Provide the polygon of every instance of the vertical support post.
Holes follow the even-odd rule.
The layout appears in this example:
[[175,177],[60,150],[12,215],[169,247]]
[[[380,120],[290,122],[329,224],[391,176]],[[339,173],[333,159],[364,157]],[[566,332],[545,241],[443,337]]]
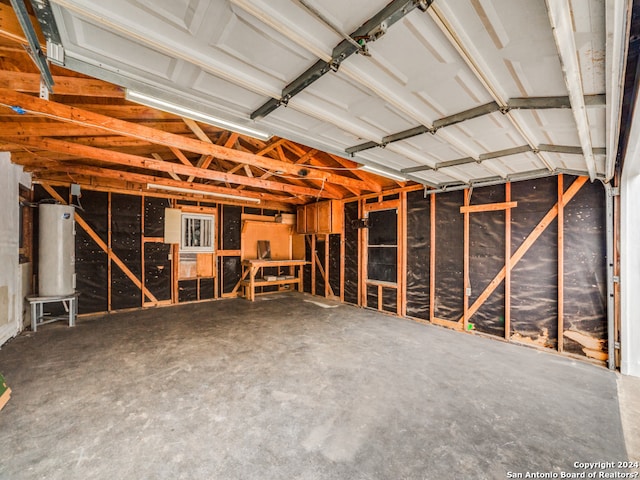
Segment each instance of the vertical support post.
[[436,268],[435,270],[436,250],[436,195],[432,194],[430,197],[430,287],[429,291],[430,299],[430,321],[433,322],[435,317],[435,276]]
[[[367,250],[368,234],[368,230],[363,228],[359,230],[359,255],[360,263],[359,261],[360,279],[359,284],[360,306],[367,307],[367,268],[368,254]],[[358,217],[362,218],[364,213],[363,200],[358,201],[359,213]]]
[[614,358],[616,369],[621,366],[620,349],[621,306],[620,277],[621,274],[620,269],[620,218],[621,212],[620,195],[613,197],[613,223],[613,239],[614,279],[614,332]]
[[324,294],[325,298],[330,297],[331,290],[329,281],[330,275],[330,259],[329,252],[330,238],[329,234],[325,234],[325,257],[324,259],[325,265],[324,269],[325,273],[325,290]]
[[[345,274],[345,258],[346,252],[345,241],[344,224],[343,226],[343,230],[340,234],[340,301],[344,303],[344,296]],[[344,203],[342,207],[344,209]]]
[[606,248],[607,282],[607,328],[608,350],[608,367],[612,370],[616,369],[615,354],[615,335],[614,322],[615,318],[614,303],[614,263],[614,217],[613,200],[614,194],[613,189],[610,183],[603,183],[606,197]]
[[378,299],[378,303],[377,307],[378,311],[382,311],[383,309],[383,290],[381,285],[378,285],[377,287]]
[[311,294],[316,296],[316,234],[311,234],[311,257],[312,255],[311,263],[312,261],[311,270]]
[[[171,247],[172,251],[172,303],[177,304],[179,303],[179,290],[178,286],[179,276],[179,245],[173,243]],[[176,208],[178,202],[174,199],[172,202],[172,208]]]
[[112,307],[112,263],[111,259],[112,233],[112,193],[108,191],[108,198],[107,196],[108,204],[108,213],[107,211],[108,219],[107,243],[108,249],[108,282],[107,287],[108,311],[111,311]]
[[[463,328],[466,333],[468,331],[469,311],[469,299],[471,287],[470,283],[469,266],[469,245],[470,215],[468,211],[464,211],[464,236],[463,259],[463,273],[464,281],[463,279],[464,286],[463,299]],[[470,191],[468,188],[464,190],[464,206],[467,207],[470,205]]]
[[406,316],[406,295],[407,261],[407,213],[407,191],[400,192],[400,206],[398,212],[398,220],[401,225],[399,228],[399,240],[398,244],[400,272],[398,282],[397,305],[397,314],[401,316]]
[[[510,339],[511,319],[510,313],[511,309],[511,209],[507,208],[505,211],[505,316],[504,320],[505,336],[506,341]],[[509,182],[505,184],[505,202],[511,202],[511,183]]]
[[[145,283],[145,254],[144,256],[145,248],[145,234],[144,230],[145,218],[145,199],[144,195],[140,195],[141,203],[141,208],[140,233],[141,237],[140,241],[141,249],[140,255],[141,261],[141,283],[144,287]],[[141,291],[141,307],[144,307],[145,302],[146,298],[144,292],[144,288]]]
[[558,320],[557,324],[558,334],[558,341],[557,346],[558,352],[563,352],[564,317],[563,315],[564,311],[564,230],[563,226],[564,222],[564,185],[563,174],[557,175],[557,189],[558,215],[557,219],[558,225],[558,256],[557,260],[558,264],[558,297],[557,301],[558,305]]

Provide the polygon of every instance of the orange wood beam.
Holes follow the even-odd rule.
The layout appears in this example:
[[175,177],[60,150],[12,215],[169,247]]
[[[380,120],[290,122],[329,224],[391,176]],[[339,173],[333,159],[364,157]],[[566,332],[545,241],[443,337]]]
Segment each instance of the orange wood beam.
[[248,186],[270,190],[315,197],[336,198],[329,193],[309,188],[283,184],[282,183],[230,174],[183,165],[165,162],[129,154],[80,145],[64,141],[46,138],[27,137],[18,139],[14,138],[10,141],[37,148],[42,148],[55,152],[72,154],[79,157],[90,158],[116,165],[140,168],[164,172],[171,172],[188,176],[193,175],[199,178]]
[[[124,89],[115,85],[100,80],[77,77],[54,75],[53,77],[55,85],[55,95],[66,95],[108,98],[124,98]],[[26,93],[39,93],[40,89],[40,74],[36,73],[15,72],[4,70],[0,70],[0,88],[4,88]]]
[[[6,89],[0,89],[0,95],[5,103],[18,106],[32,113],[45,115],[63,121],[93,127],[97,127],[117,134],[146,140],[152,143],[178,148],[185,151],[202,154],[212,155],[227,160],[239,163],[244,163],[266,169],[280,170],[288,174],[299,175],[300,167],[296,165],[241,151],[205,142],[201,140],[175,135],[146,127],[142,125],[117,119],[58,103],[44,100]],[[361,189],[367,188],[364,182],[328,172],[319,172],[314,172],[314,177],[329,182]]]
[[484,212],[505,210],[517,207],[517,202],[504,202],[502,203],[498,203],[479,205],[466,205],[460,208],[460,213],[467,213]]

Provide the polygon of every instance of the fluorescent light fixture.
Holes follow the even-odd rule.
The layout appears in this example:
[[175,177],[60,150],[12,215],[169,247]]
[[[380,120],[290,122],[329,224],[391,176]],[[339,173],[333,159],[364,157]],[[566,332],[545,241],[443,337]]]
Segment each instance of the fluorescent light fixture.
[[147,185],[147,189],[153,189],[192,194],[197,194],[219,198],[249,202],[258,204],[262,203],[260,199],[253,198],[236,195],[212,192],[203,190],[192,189],[158,184],[148,183]]
[[406,181],[407,179],[399,174],[393,173],[384,169],[370,166],[371,165],[363,165],[360,169],[368,172],[383,176],[389,178],[401,181]]
[[198,121],[246,135],[266,141],[272,137],[271,134],[236,123],[220,118],[174,103],[136,91],[127,89],[125,95],[126,99],[144,105]]

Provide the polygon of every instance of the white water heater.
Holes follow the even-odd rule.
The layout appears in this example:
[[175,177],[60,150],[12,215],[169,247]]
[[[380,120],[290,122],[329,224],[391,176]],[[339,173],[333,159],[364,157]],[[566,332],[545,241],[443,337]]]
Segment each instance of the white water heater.
[[75,234],[74,207],[54,204],[39,204],[39,254],[38,277],[39,296],[64,296],[73,294],[75,290]]

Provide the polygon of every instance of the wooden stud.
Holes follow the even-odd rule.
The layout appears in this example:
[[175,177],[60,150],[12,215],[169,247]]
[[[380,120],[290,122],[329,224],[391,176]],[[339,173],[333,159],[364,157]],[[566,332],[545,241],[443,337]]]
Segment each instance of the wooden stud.
[[[104,82],[100,80],[67,76],[54,75],[55,91],[55,95],[66,95],[96,97],[117,98],[124,98],[124,90],[120,87]],[[39,93],[40,89],[40,74],[36,73],[18,72],[0,70],[0,87],[25,93]]]
[[[368,253],[367,249],[368,235],[367,229],[362,228],[358,230],[359,238],[359,280],[358,285],[360,302],[359,306],[367,307],[367,271]],[[361,198],[358,203],[358,218],[363,218],[364,202]]]
[[107,197],[108,195],[108,242],[107,246],[108,250],[107,254],[108,256],[107,261],[108,259],[108,311],[112,311],[112,267],[111,254],[110,254],[112,247],[112,193],[108,192]]
[[430,273],[430,287],[429,291],[430,299],[429,298],[430,306],[430,321],[434,323],[435,315],[435,294],[436,270],[435,266],[436,258],[436,196],[431,194],[430,199]]
[[333,290],[330,285],[329,278],[330,280],[330,256],[329,254],[330,238],[327,233],[325,236],[325,297],[334,296]]
[[564,224],[564,203],[563,199],[564,191],[563,173],[557,176],[557,193],[558,217],[557,221],[558,227],[558,288],[558,322],[557,326],[558,332],[558,341],[557,346],[558,352],[563,352],[564,348],[563,344],[564,324]]
[[463,329],[465,332],[469,331],[468,327],[469,317],[469,294],[471,289],[469,268],[469,251],[470,247],[469,243],[470,227],[470,201],[471,193],[469,189],[464,189],[464,206],[459,209],[464,215],[463,266]]
[[[345,261],[346,251],[344,227],[342,233],[340,233],[340,301],[344,303],[345,276]],[[341,208],[345,209],[344,208],[344,203]]]
[[399,221],[401,225],[399,229],[398,253],[400,270],[397,300],[398,306],[397,313],[401,316],[406,316],[407,270],[407,217],[408,213],[407,208],[407,196],[406,192],[400,192],[400,206],[398,216]]
[[[504,335],[506,340],[510,340],[511,300],[511,209],[506,209],[505,212],[505,317],[504,321],[505,331]],[[511,202],[511,183],[505,183],[505,198],[507,202]]]
[[378,304],[377,307],[378,311],[383,311],[383,289],[382,285],[378,284],[377,287],[378,300]]
[[[145,286],[145,254],[144,256],[145,248],[144,221],[145,217],[145,204],[144,195],[140,195],[141,205],[141,215],[140,219],[141,235],[141,253],[140,251],[141,259],[141,284]],[[145,303],[145,297],[144,293],[141,297],[141,307],[144,307]]]
[[517,207],[517,202],[503,202],[501,203],[497,203],[478,205],[472,205],[474,206],[466,205],[460,208],[460,213],[467,213],[484,212],[506,210]]
[[316,246],[316,235],[312,233],[311,238],[311,247],[312,261],[312,265],[311,280],[312,278],[311,293],[312,295],[316,295],[316,261],[317,257]]
[[[511,268],[513,268],[522,258],[540,236],[557,216],[558,210],[558,204],[555,204],[548,212],[511,257]],[[469,309],[469,317],[473,315],[486,300],[505,277],[507,268],[503,267]],[[565,206],[576,194],[588,179],[588,177],[578,177],[567,190],[563,196],[563,205]]]

